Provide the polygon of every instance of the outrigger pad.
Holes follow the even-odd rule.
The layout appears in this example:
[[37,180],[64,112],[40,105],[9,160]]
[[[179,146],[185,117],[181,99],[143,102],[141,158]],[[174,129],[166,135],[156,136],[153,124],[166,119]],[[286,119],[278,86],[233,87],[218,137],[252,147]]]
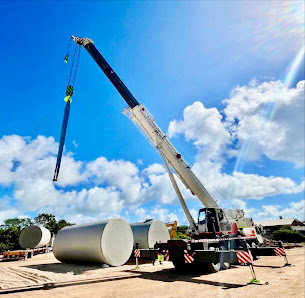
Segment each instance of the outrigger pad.
[[269,282],[265,282],[255,279],[251,279],[249,283],[248,284],[263,285],[269,285]]

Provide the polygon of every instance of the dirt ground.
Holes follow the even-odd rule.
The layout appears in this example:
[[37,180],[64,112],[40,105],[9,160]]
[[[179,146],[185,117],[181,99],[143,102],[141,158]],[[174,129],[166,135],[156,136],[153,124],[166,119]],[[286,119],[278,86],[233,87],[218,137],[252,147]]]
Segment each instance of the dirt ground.
[[261,257],[255,264],[254,268],[258,279],[269,284],[258,285],[248,284],[251,278],[250,268],[246,266],[235,266],[231,269],[212,274],[198,275],[178,274],[170,262],[165,262],[161,265],[144,264],[136,271],[134,265],[126,265],[119,267],[102,268],[102,266],[85,266],[64,264],[57,261],[52,253],[36,256],[26,261],[12,261],[8,262],[0,261],[0,293],[5,297],[122,297],[241,297],[270,297],[305,297],[304,287],[305,247],[286,250],[289,262],[295,266],[291,267],[283,267],[285,260],[281,257]]

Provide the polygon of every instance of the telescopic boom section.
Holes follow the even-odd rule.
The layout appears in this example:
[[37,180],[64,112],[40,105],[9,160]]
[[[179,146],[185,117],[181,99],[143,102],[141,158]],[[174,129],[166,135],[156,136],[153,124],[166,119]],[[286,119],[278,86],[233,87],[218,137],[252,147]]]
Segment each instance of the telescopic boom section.
[[79,38],[72,35],[71,37],[78,45],[82,45],[89,53],[115,87],[122,96],[127,103],[130,108],[134,108],[135,106],[139,105],[138,101],[137,101],[129,90],[114,71],[104,58],[96,48],[94,45],[92,40],[88,38]]
[[138,103],[138,102],[100,53],[93,44],[92,40],[88,38],[79,38],[74,36],[70,36],[78,45],[82,45],[90,54],[125,100],[130,108],[126,109],[131,116],[132,121],[138,124],[149,138],[149,139],[158,150],[162,152],[167,161],[169,166],[173,169],[186,187],[191,191],[194,196],[195,194],[206,207],[219,207],[216,201],[212,197],[192,171],[178,152],[155,122],[153,118],[143,105]]

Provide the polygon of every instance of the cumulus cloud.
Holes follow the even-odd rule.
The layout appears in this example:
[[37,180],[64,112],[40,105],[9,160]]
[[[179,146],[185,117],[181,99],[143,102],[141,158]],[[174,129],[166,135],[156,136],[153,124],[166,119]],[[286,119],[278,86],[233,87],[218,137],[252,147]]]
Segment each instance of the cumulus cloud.
[[160,220],[164,222],[167,222],[178,221],[178,217],[176,213],[170,211],[162,206],[158,205],[156,205],[149,209],[143,208],[138,208],[134,210],[134,214],[138,217],[139,221],[143,221],[147,219],[151,219]]
[[124,202],[120,197],[120,193],[113,187],[102,188],[94,187],[88,190],[83,188],[76,196],[75,201],[69,207],[69,213],[81,214],[89,216],[94,214],[100,218],[114,217],[118,217],[123,208]]
[[169,123],[168,134],[170,138],[178,134],[184,134],[187,141],[192,141],[196,145],[197,149],[204,153],[204,157],[208,160],[217,160],[225,149],[226,145],[230,143],[230,134],[226,129],[225,125],[222,121],[223,117],[216,108],[207,109],[201,102],[194,102],[193,104],[185,108],[183,112],[183,120],[174,120]]
[[[0,141],[0,166],[2,170],[0,178],[0,185],[12,188],[12,199],[0,198],[0,220],[13,216],[17,216],[27,212],[49,212],[61,217],[75,218],[72,222],[82,222],[86,220],[122,217],[122,212],[131,208],[145,202],[152,201],[164,203],[172,203],[176,197],[164,168],[159,164],[151,165],[140,172],[137,166],[129,161],[119,160],[111,160],[101,157],[89,162],[76,161],[70,151],[64,153],[58,182],[52,182],[58,145],[52,137],[39,136],[35,139],[13,135],[14,136],[4,136]],[[164,219],[167,215],[161,209],[161,214]],[[12,201],[17,207],[12,207]]]
[[120,160],[116,160],[108,161],[105,157],[100,157],[93,161],[88,163],[86,167],[88,174],[96,185],[101,185],[105,184],[118,187],[122,193],[122,197],[126,202],[139,203],[144,200],[144,195],[142,192],[142,180],[139,175],[139,171],[137,166],[129,161]]
[[6,220],[6,219],[14,217],[18,215],[18,210],[10,205],[12,201],[12,198],[7,197],[9,196],[4,196],[0,201],[0,224]]
[[[0,138],[0,186],[12,189],[11,198],[5,197],[0,200],[0,221],[8,217],[23,215],[28,212],[50,212],[76,223],[112,217],[123,217],[132,214],[140,220],[154,218],[166,221],[178,220],[182,223],[187,223],[181,208],[173,211],[174,205],[178,205],[177,197],[165,168],[159,164],[152,164],[140,171],[138,167],[142,162],[133,163],[123,160],[109,160],[103,157],[88,162],[76,160],[71,152],[64,152],[58,183],[52,182],[58,146],[53,137],[39,136],[35,139],[13,135]],[[186,140],[193,143],[197,150],[196,161],[193,167],[194,172],[216,199],[223,203],[223,196],[233,199],[233,204],[250,214],[254,212],[254,208],[248,208],[244,199],[260,199],[281,194],[296,194],[304,191],[304,181],[299,184],[288,177],[266,176],[242,172],[237,170],[230,174],[224,171],[227,159],[239,157],[246,141],[250,140],[254,152],[248,151],[246,160],[257,160],[264,156],[272,160],[281,160],[291,162],[298,168],[304,163],[304,82],[300,82],[296,88],[287,88],[280,82],[270,82],[260,83],[252,81],[249,85],[235,88],[228,99],[224,100],[225,107],[222,112],[214,108],[208,109],[198,101],[185,108],[182,119],[172,121],[169,125],[168,133],[171,138],[182,133]],[[299,202],[291,203],[288,209],[274,205],[264,206],[260,216],[268,216],[270,211],[284,215],[302,208]],[[175,175],[178,184],[185,199],[195,198]],[[192,208],[191,213],[197,218],[196,211]],[[189,201],[194,209],[195,207],[194,201]]]
[[252,217],[257,214],[253,213],[256,211],[254,208],[247,208],[246,202],[242,200],[237,199],[233,199],[235,200],[232,200],[232,204],[234,207],[234,208],[243,210],[245,213],[245,217]]
[[262,207],[263,211],[258,213],[258,217],[261,219],[278,219],[279,217],[280,216],[292,218],[297,218],[300,220],[304,220],[305,218],[305,200],[302,200],[298,202],[294,202],[290,203],[288,208],[285,208],[281,206],[277,205],[263,205]]
[[297,184],[289,178],[277,177],[271,176],[267,177],[254,174],[246,174],[239,172],[233,172],[233,175],[222,174],[219,180],[219,189],[224,193],[231,197],[239,199],[261,199],[268,196],[272,196],[280,194],[294,194],[302,192],[304,190],[303,185],[303,181],[301,184]]
[[215,108],[207,109],[200,102],[196,102],[184,109],[183,120],[173,120],[169,126],[168,133],[171,138],[179,134],[183,134],[186,140],[194,143],[198,150],[193,170],[209,191],[221,201],[223,197],[214,189],[216,188],[227,197],[234,199],[243,199],[248,198],[259,199],[280,194],[294,194],[304,191],[304,181],[299,185],[289,178],[285,177],[267,177],[254,174],[247,174],[235,171],[230,175],[223,172],[226,159],[239,155],[241,151],[245,151],[242,144],[251,139],[250,149],[247,155],[241,157],[250,160],[257,159],[264,155],[272,160],[280,160],[294,162],[295,166],[304,166],[304,81],[299,82],[295,88],[288,88],[280,81],[265,82],[260,84],[254,80],[248,85],[234,88],[229,99],[224,100],[225,107],[223,111],[224,117]]
[[302,167],[304,164],[304,91],[305,81],[300,81],[295,88],[288,88],[280,81],[275,81],[260,83],[253,79],[248,86],[239,86],[233,89],[230,95],[230,98],[223,101],[226,106],[224,110],[228,127],[234,137],[238,142],[237,147],[240,149],[247,140],[251,140],[251,144],[246,157],[250,160],[255,160],[264,155],[270,159],[275,160],[288,161],[294,163],[296,167]]

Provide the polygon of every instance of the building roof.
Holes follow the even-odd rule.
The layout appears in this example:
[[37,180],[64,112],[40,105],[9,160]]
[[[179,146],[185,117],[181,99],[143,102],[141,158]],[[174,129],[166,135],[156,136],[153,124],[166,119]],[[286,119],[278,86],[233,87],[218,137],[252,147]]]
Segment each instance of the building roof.
[[268,220],[262,221],[258,221],[254,222],[257,224],[261,224],[263,226],[281,226],[290,225],[296,220],[298,222],[303,223],[298,220],[294,218],[286,218],[284,219]]

